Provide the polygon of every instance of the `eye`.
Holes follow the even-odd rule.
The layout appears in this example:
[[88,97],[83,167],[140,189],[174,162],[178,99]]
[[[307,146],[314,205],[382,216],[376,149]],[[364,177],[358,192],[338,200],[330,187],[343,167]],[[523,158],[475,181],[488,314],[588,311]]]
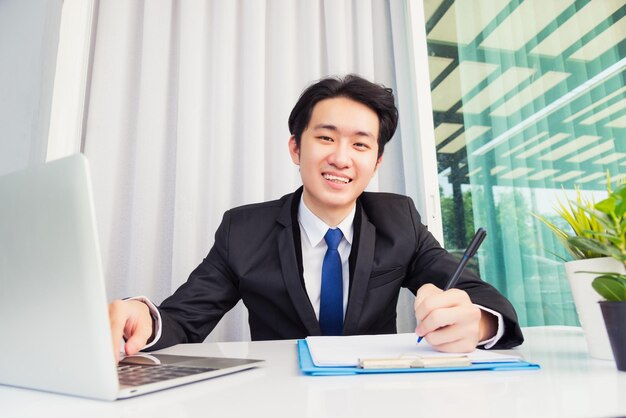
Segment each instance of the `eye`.
[[371,147],[368,144],[360,142],[358,142],[354,144],[355,147],[359,149],[368,149]]
[[332,142],[334,141],[333,138],[327,136],[323,136],[324,135],[316,137],[322,141],[328,142]]

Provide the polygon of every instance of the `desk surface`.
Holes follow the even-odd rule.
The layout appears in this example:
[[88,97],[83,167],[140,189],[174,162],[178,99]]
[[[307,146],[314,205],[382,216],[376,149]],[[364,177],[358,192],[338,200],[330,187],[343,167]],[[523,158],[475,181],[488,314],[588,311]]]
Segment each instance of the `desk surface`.
[[589,357],[581,329],[572,327],[539,327],[523,329],[526,341],[517,351],[530,361],[540,363],[543,369],[535,371],[464,372],[421,374],[395,374],[325,377],[302,376],[297,368],[296,341],[239,342],[179,345],[162,351],[179,354],[259,358],[268,360],[264,367],[122,401],[104,402],[15,388],[0,386],[0,415],[8,417],[162,417],[224,416],[235,417],[395,417],[399,416],[484,417],[587,417],[626,416],[626,372],[619,372],[612,361],[593,360]]

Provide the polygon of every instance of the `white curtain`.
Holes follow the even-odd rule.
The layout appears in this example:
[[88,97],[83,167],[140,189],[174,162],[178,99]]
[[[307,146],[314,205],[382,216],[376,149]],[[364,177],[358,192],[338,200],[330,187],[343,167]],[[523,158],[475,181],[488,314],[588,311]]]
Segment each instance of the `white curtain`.
[[[297,168],[290,160],[287,148],[288,133],[287,118],[301,91],[312,82],[327,75],[355,73],[392,88],[402,104],[400,129],[385,151],[384,163],[369,189],[413,195],[420,208],[420,191],[408,189],[404,166],[411,161],[416,139],[410,118],[417,111],[411,108],[413,90],[410,86],[408,32],[403,2],[376,0],[335,0],[295,1],[291,0],[187,1],[156,0],[146,1],[100,1],[83,150],[91,163],[102,252],[109,299],[143,294],[158,303],[173,292],[208,253],[224,211],[234,206],[278,198],[301,185]],[[223,319],[208,339],[214,341],[249,340],[247,313],[241,302]],[[413,331],[412,296],[406,290],[399,305],[399,326],[402,331]]]

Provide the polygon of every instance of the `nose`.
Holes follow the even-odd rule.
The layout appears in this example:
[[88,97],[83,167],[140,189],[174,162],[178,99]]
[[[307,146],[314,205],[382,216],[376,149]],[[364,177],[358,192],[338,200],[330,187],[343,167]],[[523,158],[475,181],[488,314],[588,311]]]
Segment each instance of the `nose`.
[[350,168],[352,161],[350,154],[350,150],[349,146],[344,142],[339,142],[330,154],[328,158],[328,162],[332,165],[337,168]]

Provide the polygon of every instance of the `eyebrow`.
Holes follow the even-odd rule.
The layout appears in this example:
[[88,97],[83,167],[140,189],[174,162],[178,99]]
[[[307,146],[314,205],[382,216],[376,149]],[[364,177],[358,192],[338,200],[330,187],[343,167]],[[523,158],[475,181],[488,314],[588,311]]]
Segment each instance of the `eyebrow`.
[[[313,130],[324,129],[333,131],[337,132],[341,131],[334,125],[330,124],[319,124],[315,126],[314,125]],[[369,132],[365,131],[356,131],[351,134],[354,136],[361,136],[368,137],[372,139],[375,139],[373,134]]]

